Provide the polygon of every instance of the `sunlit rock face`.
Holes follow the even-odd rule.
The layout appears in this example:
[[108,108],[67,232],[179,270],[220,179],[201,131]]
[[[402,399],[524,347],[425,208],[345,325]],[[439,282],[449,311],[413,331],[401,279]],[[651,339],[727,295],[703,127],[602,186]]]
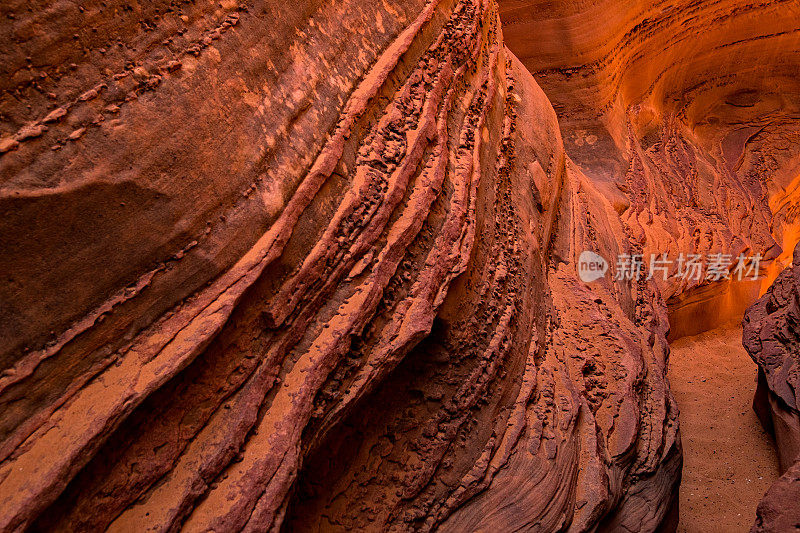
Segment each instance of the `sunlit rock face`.
[[[767,286],[670,281],[580,281],[576,267],[583,250],[611,259],[622,253],[747,253],[773,260],[767,285],[791,259],[800,203],[798,61],[800,10],[794,2],[539,2],[476,0],[301,0],[291,5],[255,0],[214,4],[6,2],[0,8],[0,275],[0,530],[228,531],[465,530],[669,531],[675,529],[681,457],[676,407],[666,382],[667,336],[714,326],[697,320],[713,306],[718,320],[734,315]],[[763,370],[764,407],[772,420],[790,421],[785,385],[796,377],[786,349],[748,345]],[[757,305],[749,339],[771,339],[770,327],[796,330],[796,284],[789,269]],[[765,529],[794,486],[794,476],[765,499],[758,527]]]
[[[638,250],[646,254],[714,253],[760,255],[769,260],[782,256],[769,271],[773,279],[791,260],[791,251],[797,241],[800,165],[800,146],[795,122],[800,110],[800,31],[800,6],[794,1],[763,2],[615,1],[560,2],[500,0],[506,43],[530,70],[556,108],[567,154],[614,204]],[[670,305],[673,336],[696,333],[737,316],[770,284],[723,284],[697,289],[697,282],[674,281],[659,284]],[[708,308],[714,308],[717,322],[709,320]]]
[[552,2],[501,0],[501,14],[507,44],[530,70],[556,109],[567,155],[620,215],[624,234],[630,238],[626,252],[648,254],[714,253],[760,255],[764,260],[760,281],[709,283],[656,279],[659,295],[669,303],[671,336],[675,337],[704,331],[737,317],[772,284],[767,294],[746,313],[744,343],[761,369],[756,407],[766,427],[774,429],[785,475],[763,499],[754,531],[784,531],[797,526],[798,477],[796,464],[798,449],[797,384],[797,266],[780,273],[791,262],[800,227],[800,157],[796,125],[800,103],[799,83],[800,9],[796,2],[644,2]]
[[674,528],[680,464],[677,411],[665,381],[667,310],[655,284],[581,283],[576,272],[577,257],[589,246],[608,257],[631,247],[618,207],[567,153],[551,102],[504,44],[498,9],[492,0],[301,2],[291,6],[263,1],[195,5],[90,3],[4,4],[0,155],[2,342],[0,388],[0,530],[210,531],[423,530],[668,530]]
[[747,312],[744,319],[744,345],[759,368],[759,383],[754,405],[764,427],[774,434],[783,475],[767,493],[759,506],[757,520],[752,531],[789,531],[796,528],[800,520],[800,509],[797,504],[800,499],[800,405],[797,398],[800,387],[800,245],[795,249],[793,266],[783,271],[764,295]]

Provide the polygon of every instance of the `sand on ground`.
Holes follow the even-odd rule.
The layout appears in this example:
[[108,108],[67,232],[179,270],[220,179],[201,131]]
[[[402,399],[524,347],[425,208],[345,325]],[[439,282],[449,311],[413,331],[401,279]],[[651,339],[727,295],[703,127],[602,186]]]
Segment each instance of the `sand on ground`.
[[756,383],[756,366],[741,345],[742,329],[734,326],[679,339],[672,343],[668,374],[672,390],[680,409],[680,422],[684,455],[683,475],[680,492],[680,519],[679,532],[694,533],[732,533],[749,531],[754,521],[756,508],[763,495],[778,476],[778,463],[772,439],[762,428],[752,409],[752,401]]

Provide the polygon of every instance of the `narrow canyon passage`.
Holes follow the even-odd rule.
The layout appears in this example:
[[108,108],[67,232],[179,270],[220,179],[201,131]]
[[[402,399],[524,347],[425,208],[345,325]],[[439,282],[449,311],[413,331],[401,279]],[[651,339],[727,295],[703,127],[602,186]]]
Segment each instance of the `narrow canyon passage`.
[[751,406],[756,384],[756,366],[743,348],[741,327],[729,326],[696,335],[678,339],[671,344],[669,377],[674,395],[679,406],[684,457],[683,475],[680,491],[680,523],[678,531],[687,533],[714,532],[749,532],[755,518],[756,507],[766,491],[778,476],[778,462],[771,438],[762,428]]
[[[342,533],[585,532],[672,533],[680,531],[800,531],[800,278],[800,164],[800,0],[300,0],[287,7],[274,0],[203,2],[88,0],[82,2],[2,0],[0,15],[0,533],[111,531]],[[740,347],[743,330],[715,326],[742,312],[747,352],[759,366],[759,416],[775,429],[784,474],[777,482],[773,444],[751,412],[756,366]]]

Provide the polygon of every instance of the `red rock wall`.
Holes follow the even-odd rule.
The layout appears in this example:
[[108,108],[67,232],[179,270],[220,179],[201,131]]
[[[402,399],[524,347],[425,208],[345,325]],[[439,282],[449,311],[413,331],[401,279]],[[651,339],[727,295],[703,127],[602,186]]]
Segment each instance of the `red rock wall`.
[[745,314],[744,343],[761,370],[755,406],[765,426],[775,433],[785,475],[761,502],[754,531],[787,531],[797,525],[797,460],[800,425],[793,391],[797,389],[797,265],[778,275],[791,262],[800,226],[799,155],[795,123],[800,102],[800,89],[797,85],[800,9],[797,2],[723,1],[617,1],[557,2],[522,0],[500,0],[506,42],[535,76],[556,109],[567,155],[620,214],[624,234],[631,237],[629,253],[668,253],[673,259],[680,253],[760,254],[766,261],[761,281],[737,283],[658,282],[658,294],[669,302],[671,337],[699,333],[736,318],[775,281],[774,285]]
[[747,312],[744,319],[744,345],[759,368],[759,381],[754,406],[765,428],[774,435],[781,468],[782,476],[767,493],[759,506],[757,519],[752,531],[760,532],[775,531],[789,531],[800,523],[800,438],[800,406],[798,399],[800,380],[800,245],[794,250],[794,265],[780,274],[773,285]]
[[496,4],[485,0],[300,2],[288,10],[272,2],[206,4],[3,4],[4,80],[0,200],[2,204],[2,363],[0,392],[0,527],[4,530],[379,530],[552,529],[648,530],[673,527],[680,463],[677,412],[665,381],[667,312],[655,285],[582,284],[574,271],[577,257],[589,244],[609,255],[631,247],[615,206],[565,153],[556,116],[545,95],[513,55],[505,49]]
[[[777,272],[789,263],[797,236],[800,197],[796,192],[800,158],[794,120],[800,107],[800,89],[797,85],[800,11],[797,2],[724,1],[700,2],[681,0],[658,2],[648,0],[567,2],[500,0],[506,42],[537,79],[557,111],[568,155],[613,203],[633,240],[645,254],[666,252],[674,259],[681,253],[760,254],[769,261],[787,252]],[[690,334],[715,326],[701,319],[705,309],[713,309],[721,321],[739,318],[758,290],[720,285],[714,290],[697,289],[698,282],[659,282],[663,294],[670,302],[675,333]]]

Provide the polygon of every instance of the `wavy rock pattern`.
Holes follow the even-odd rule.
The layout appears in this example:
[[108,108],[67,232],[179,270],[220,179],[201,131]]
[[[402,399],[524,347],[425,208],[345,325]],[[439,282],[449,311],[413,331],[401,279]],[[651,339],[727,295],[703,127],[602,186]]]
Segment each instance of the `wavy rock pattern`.
[[288,11],[270,2],[203,4],[44,3],[34,14],[14,2],[3,6],[9,54],[3,65],[0,203],[3,257],[0,413],[0,529],[154,531],[503,529],[648,530],[673,528],[681,458],[675,406],[665,381],[667,310],[651,282],[628,287],[605,280],[589,287],[576,279],[576,256],[591,243],[610,255],[631,247],[614,205],[565,153],[554,111],[544,94],[503,43],[497,6],[491,0],[301,2]]
[[[615,206],[638,253],[677,256],[681,253],[714,253],[781,258],[772,269],[776,274],[791,262],[791,251],[798,239],[800,196],[797,192],[800,155],[795,123],[800,107],[797,77],[800,42],[800,7],[793,1],[764,2],[756,0],[699,2],[694,0],[553,2],[534,0],[501,0],[501,12],[507,44],[535,76],[557,111],[567,154]],[[705,285],[704,280],[657,280],[663,295],[670,303],[673,337],[710,329],[720,322],[739,317],[758,295],[759,283]]]
[[[631,238],[627,253],[657,254],[710,253],[761,255],[767,265],[765,282],[714,283],[656,278],[658,295],[669,303],[670,334],[674,337],[705,331],[740,315],[789,263],[800,234],[799,155],[795,124],[800,110],[800,89],[797,85],[800,10],[796,2],[652,0],[565,2],[529,0],[501,0],[501,15],[507,44],[534,75],[558,113],[566,154],[620,215],[623,233]],[[759,509],[755,531],[788,531],[799,527],[797,516],[798,487],[795,463],[800,450],[797,399],[797,270],[797,266],[782,273],[770,290],[746,312],[744,343],[761,370],[755,406],[765,426],[774,430],[785,475],[766,496]]]
[[758,509],[758,515],[753,530],[758,532],[777,531],[790,531],[800,527],[800,510],[797,504],[800,499],[800,405],[797,400],[800,389],[800,245],[794,250],[794,265],[780,274],[773,285],[747,312],[744,319],[744,345],[759,368],[759,382],[754,406],[763,425],[775,436],[780,464],[783,475],[766,494]]

